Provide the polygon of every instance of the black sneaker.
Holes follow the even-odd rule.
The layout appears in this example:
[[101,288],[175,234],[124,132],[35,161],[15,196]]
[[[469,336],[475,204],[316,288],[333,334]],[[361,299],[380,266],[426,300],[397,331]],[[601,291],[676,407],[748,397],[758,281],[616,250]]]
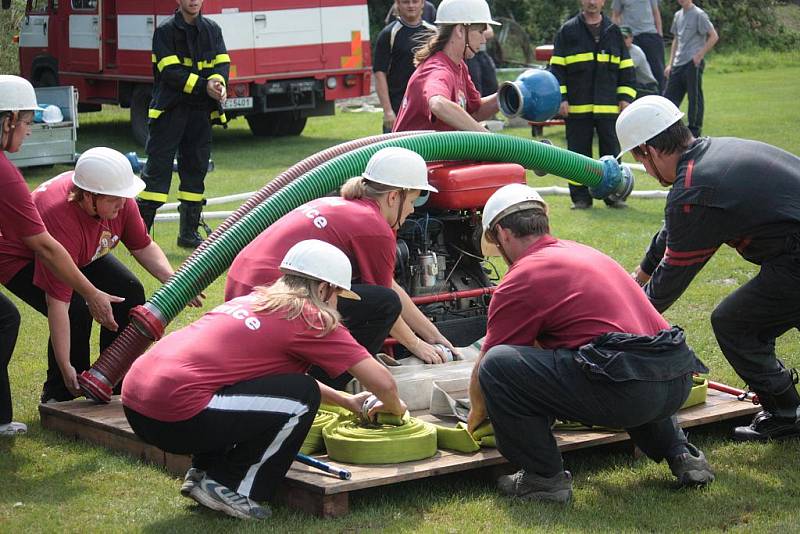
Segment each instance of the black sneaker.
[[522,470],[513,474],[502,476],[498,479],[498,488],[503,494],[532,500],[556,502],[564,504],[569,502],[572,497],[572,474],[568,471],[563,471],[551,477],[544,477]]
[[271,508],[259,504],[204,475],[199,482],[196,482],[190,493],[190,497],[200,504],[214,510],[219,511],[236,518],[262,520],[271,516]]
[[192,466],[186,473],[184,481],[180,489],[180,492],[184,497],[191,498],[191,492],[195,485],[200,482],[205,475],[205,471],[199,469]]
[[800,436],[800,421],[796,418],[788,418],[778,417],[766,410],[762,410],[754,416],[753,420],[749,426],[736,427],[733,434],[733,438],[738,441],[765,441],[777,439],[786,439]]
[[681,486],[686,487],[693,487],[704,486],[714,481],[715,476],[703,453],[692,444],[687,443],[688,452],[666,459],[672,472],[678,480]]

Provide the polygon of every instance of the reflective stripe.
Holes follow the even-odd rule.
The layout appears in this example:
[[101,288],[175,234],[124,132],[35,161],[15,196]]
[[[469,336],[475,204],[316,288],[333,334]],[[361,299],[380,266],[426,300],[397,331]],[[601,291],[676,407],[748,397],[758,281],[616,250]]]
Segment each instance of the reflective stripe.
[[207,62],[200,60],[197,64],[198,69],[201,70],[208,68],[213,68],[215,64],[213,60]]
[[177,200],[184,200],[194,202],[201,202],[204,198],[204,194],[200,193],[196,193],[181,191],[179,190],[177,194]]
[[624,94],[629,96],[632,98],[636,98],[636,94],[637,94],[636,90],[630,87],[626,86],[618,86],[617,89],[617,94]]
[[586,53],[578,54],[567,56],[564,59],[566,65],[570,65],[569,64],[594,60],[594,55],[591,51]]
[[171,55],[165,57],[158,62],[157,67],[159,71],[161,71],[168,66],[176,64],[180,64],[180,61],[177,55]]
[[210,113],[210,117],[213,121],[213,119],[219,119],[222,124],[223,122],[223,124],[227,122],[227,118],[225,114],[225,113],[220,114],[219,111],[213,111]]
[[183,66],[191,68],[193,66],[193,62],[191,58],[183,58],[181,63],[182,63]]
[[562,94],[566,94],[567,92],[567,87],[564,85],[560,85],[560,93]]
[[218,54],[215,58],[214,60],[215,64],[228,63],[230,63],[231,60],[229,55],[227,54]]
[[620,62],[620,69],[629,68],[635,67],[632,59],[625,59]]
[[601,105],[587,104],[585,105],[570,105],[569,110],[569,114],[580,113],[597,113],[616,114],[620,111],[617,105]]
[[226,82],[223,76],[219,74],[215,73],[210,75],[208,78],[210,80],[214,79],[218,80],[224,85],[226,85]]
[[151,54],[151,61],[152,63],[156,63],[157,61],[156,56],[155,54]]
[[193,92],[195,85],[199,78],[198,74],[190,73],[186,81],[183,91],[190,94]]
[[212,68],[219,64],[226,63],[230,63],[230,56],[227,54],[217,54],[213,60],[207,61],[198,61],[198,69]]
[[163,112],[163,110],[156,109],[150,108],[148,111],[148,117],[151,118],[156,119],[160,117],[160,116]]
[[621,60],[619,56],[607,54],[598,54],[596,58],[597,62],[609,62],[613,64],[619,64]]
[[163,193],[152,192],[146,191],[142,191],[137,198],[144,200],[148,200],[162,203],[166,203],[168,199],[168,195]]
[[565,65],[565,61],[564,57],[552,55],[550,60],[550,64],[553,65]]

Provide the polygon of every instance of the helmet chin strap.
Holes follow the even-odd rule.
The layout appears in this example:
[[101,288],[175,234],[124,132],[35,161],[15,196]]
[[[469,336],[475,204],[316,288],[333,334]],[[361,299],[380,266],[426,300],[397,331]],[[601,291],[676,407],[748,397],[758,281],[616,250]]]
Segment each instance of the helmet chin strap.
[[648,149],[645,155],[648,159],[656,175],[656,179],[662,186],[667,187],[671,184],[665,180],[660,172],[660,171],[652,157],[650,149]]
[[405,189],[400,190],[399,202],[397,212],[396,220],[394,224],[393,223],[393,228],[400,230],[401,223],[402,211],[404,203],[407,197],[407,190]]
[[470,25],[468,24],[464,24],[465,32],[465,42],[464,52],[463,54],[465,59],[466,57],[466,51],[469,50],[474,54],[472,55],[477,55],[478,51],[472,48],[469,42],[469,31]]

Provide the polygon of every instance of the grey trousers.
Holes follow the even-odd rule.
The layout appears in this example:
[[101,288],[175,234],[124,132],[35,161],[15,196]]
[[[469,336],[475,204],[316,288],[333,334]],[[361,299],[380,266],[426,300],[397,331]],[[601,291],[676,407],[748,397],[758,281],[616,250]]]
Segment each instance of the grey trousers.
[[563,470],[563,461],[551,429],[554,419],[574,421],[613,428],[624,428],[643,452],[656,462],[686,452],[687,439],[673,417],[687,397],[692,385],[691,374],[663,382],[626,381],[618,382],[588,376],[573,358],[574,350],[546,350],[519,346],[499,345],[490,349],[481,362],[479,379],[495,434],[498,449],[509,461],[527,471],[549,477]]

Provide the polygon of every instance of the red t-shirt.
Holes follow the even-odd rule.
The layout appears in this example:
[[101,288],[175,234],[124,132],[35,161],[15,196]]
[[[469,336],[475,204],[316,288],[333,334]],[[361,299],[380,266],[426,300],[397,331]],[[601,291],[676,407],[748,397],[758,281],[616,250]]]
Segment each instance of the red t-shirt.
[[160,421],[173,422],[189,419],[203,410],[217,391],[226,386],[268,375],[305,373],[312,364],[318,366],[334,378],[371,355],[355,341],[347,329],[341,325],[326,336],[320,337],[320,329],[309,325],[318,324],[316,309],[309,308],[306,314],[290,321],[285,318],[285,312],[252,312],[253,294],[222,304],[193,323],[165,337],[134,363],[123,382],[122,401],[124,405],[146,416]]
[[392,131],[434,130],[441,131],[451,131],[456,129],[437,118],[430,112],[429,101],[433,96],[440,95],[461,106],[471,115],[481,106],[481,97],[470,77],[467,66],[463,60],[457,65],[443,52],[437,52],[419,65],[409,80],[403,100]]
[[[131,250],[140,250],[151,243],[134,199],[128,199],[116,218],[109,220],[100,220],[89,215],[76,203],[67,201],[67,197],[73,186],[72,179],[73,171],[68,171],[44,183],[32,193],[33,201],[48,231],[67,251],[79,269],[107,254],[121,241]],[[34,258],[34,253],[19,240],[1,236],[0,241],[0,283],[5,284]],[[72,289],[55,276],[42,262],[35,262],[33,283],[47,294],[63,302],[70,302]]]
[[279,267],[286,253],[294,244],[307,239],[318,239],[336,246],[348,256],[353,268],[353,277],[361,283],[391,287],[396,255],[396,242],[394,232],[381,214],[377,203],[371,199],[345,200],[340,197],[324,197],[308,203],[290,212],[269,227],[239,253],[229,269],[225,291],[225,300],[248,294],[255,286],[273,284],[282,274]]
[[547,235],[537,240],[510,268],[492,297],[489,309],[487,332],[483,350],[502,344],[533,346],[536,341],[545,349],[576,349],[600,335],[610,332],[620,332],[643,335],[653,335],[670,326],[648,300],[644,292],[623,268],[611,258],[591,247]]
[[22,238],[37,235],[46,231],[44,224],[32,200],[29,189],[20,172],[7,158],[4,151],[0,150],[0,199],[0,235],[4,239],[14,240],[18,241]]

